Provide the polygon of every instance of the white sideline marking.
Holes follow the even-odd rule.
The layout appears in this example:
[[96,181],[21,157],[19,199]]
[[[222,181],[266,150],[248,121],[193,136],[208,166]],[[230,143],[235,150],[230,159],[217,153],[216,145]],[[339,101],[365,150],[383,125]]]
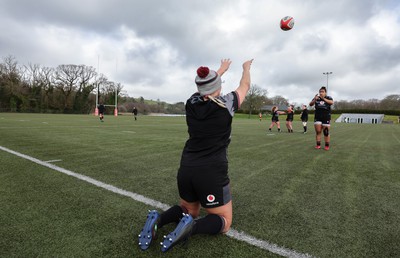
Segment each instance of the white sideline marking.
[[[31,161],[35,163],[49,168],[68,175],[79,179],[102,188],[124,196],[129,197],[137,201],[148,205],[165,211],[171,207],[166,204],[160,202],[146,197],[142,195],[131,192],[121,189],[109,184],[104,183],[87,176],[79,174],[74,172],[40,160],[32,157],[9,149],[2,146],[0,146],[0,150],[4,151],[17,156]],[[232,228],[225,234],[234,239],[245,242],[249,244],[282,256],[287,257],[292,257],[296,258],[305,257],[314,257],[306,253],[307,254],[300,253],[294,250],[282,247],[277,246],[276,244],[270,243],[268,241],[260,240],[254,237],[243,232],[240,232]]]
[[131,131],[123,131],[121,132],[128,133],[135,133],[137,132]]
[[56,159],[58,160],[51,160],[45,161],[43,162],[49,163],[58,162],[63,160],[60,159]]

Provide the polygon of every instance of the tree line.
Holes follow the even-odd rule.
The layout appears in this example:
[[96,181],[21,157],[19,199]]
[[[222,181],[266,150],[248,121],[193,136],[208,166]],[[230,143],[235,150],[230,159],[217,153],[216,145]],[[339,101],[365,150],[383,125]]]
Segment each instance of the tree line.
[[[111,81],[103,74],[98,74],[94,67],[83,65],[65,64],[55,67],[47,67],[36,64],[20,65],[13,56],[6,56],[0,64],[0,112],[27,112],[50,113],[79,113],[87,114],[93,112],[96,102],[96,91],[100,91],[98,102],[108,105],[115,105],[115,93],[118,97],[118,111],[123,112],[130,112],[134,106],[142,113],[168,113],[183,114],[185,110],[183,102],[172,104],[160,101],[147,101],[142,97],[136,98],[130,97],[122,92],[123,86],[119,83]],[[268,91],[252,84],[240,110],[249,114],[261,112],[264,106],[269,105],[289,106],[289,100],[281,96],[268,97]],[[381,100],[376,99],[344,101],[344,100],[335,101],[334,110],[395,110],[400,111],[400,95],[394,95],[388,96]],[[291,103],[295,105],[296,109],[300,109],[301,104]],[[113,108],[108,111],[113,113]]]

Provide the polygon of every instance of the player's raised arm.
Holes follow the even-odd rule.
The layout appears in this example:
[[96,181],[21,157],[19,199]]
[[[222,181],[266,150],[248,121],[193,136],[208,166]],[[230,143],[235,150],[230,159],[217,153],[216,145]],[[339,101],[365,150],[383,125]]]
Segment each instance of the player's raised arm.
[[220,67],[217,71],[218,75],[221,76],[228,70],[232,61],[229,59],[223,59],[221,61],[221,65]]
[[250,78],[250,68],[254,58],[243,63],[243,70],[242,77],[240,81],[240,83],[237,89],[236,90],[237,93],[239,98],[239,106],[241,105],[244,100],[247,93],[250,88],[251,79]]

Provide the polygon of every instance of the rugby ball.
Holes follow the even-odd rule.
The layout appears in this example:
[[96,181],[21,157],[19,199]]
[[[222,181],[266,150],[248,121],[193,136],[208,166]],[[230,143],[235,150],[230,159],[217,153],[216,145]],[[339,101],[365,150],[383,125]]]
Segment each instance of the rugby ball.
[[292,29],[294,25],[294,21],[293,17],[289,16],[287,16],[283,17],[280,21],[280,28],[285,31],[291,30]]

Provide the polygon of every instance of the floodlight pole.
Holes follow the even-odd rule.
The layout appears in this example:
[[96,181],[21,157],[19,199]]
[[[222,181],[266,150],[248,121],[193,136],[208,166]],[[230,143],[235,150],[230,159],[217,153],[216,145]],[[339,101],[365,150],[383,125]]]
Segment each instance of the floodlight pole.
[[98,110],[99,112],[98,108],[98,104],[99,92],[99,84],[97,80],[97,74],[99,71],[99,54],[98,56],[98,62],[97,71],[95,79],[96,87],[97,88],[96,91],[96,101],[95,112],[95,116],[98,116],[99,115]]
[[[116,83],[115,85],[115,103],[114,116],[118,116],[118,88]],[[117,58],[116,60],[116,74],[117,72]]]
[[332,74],[332,72],[323,72],[324,76],[325,74],[327,78],[327,81],[326,86],[328,92],[328,80],[329,74]]

